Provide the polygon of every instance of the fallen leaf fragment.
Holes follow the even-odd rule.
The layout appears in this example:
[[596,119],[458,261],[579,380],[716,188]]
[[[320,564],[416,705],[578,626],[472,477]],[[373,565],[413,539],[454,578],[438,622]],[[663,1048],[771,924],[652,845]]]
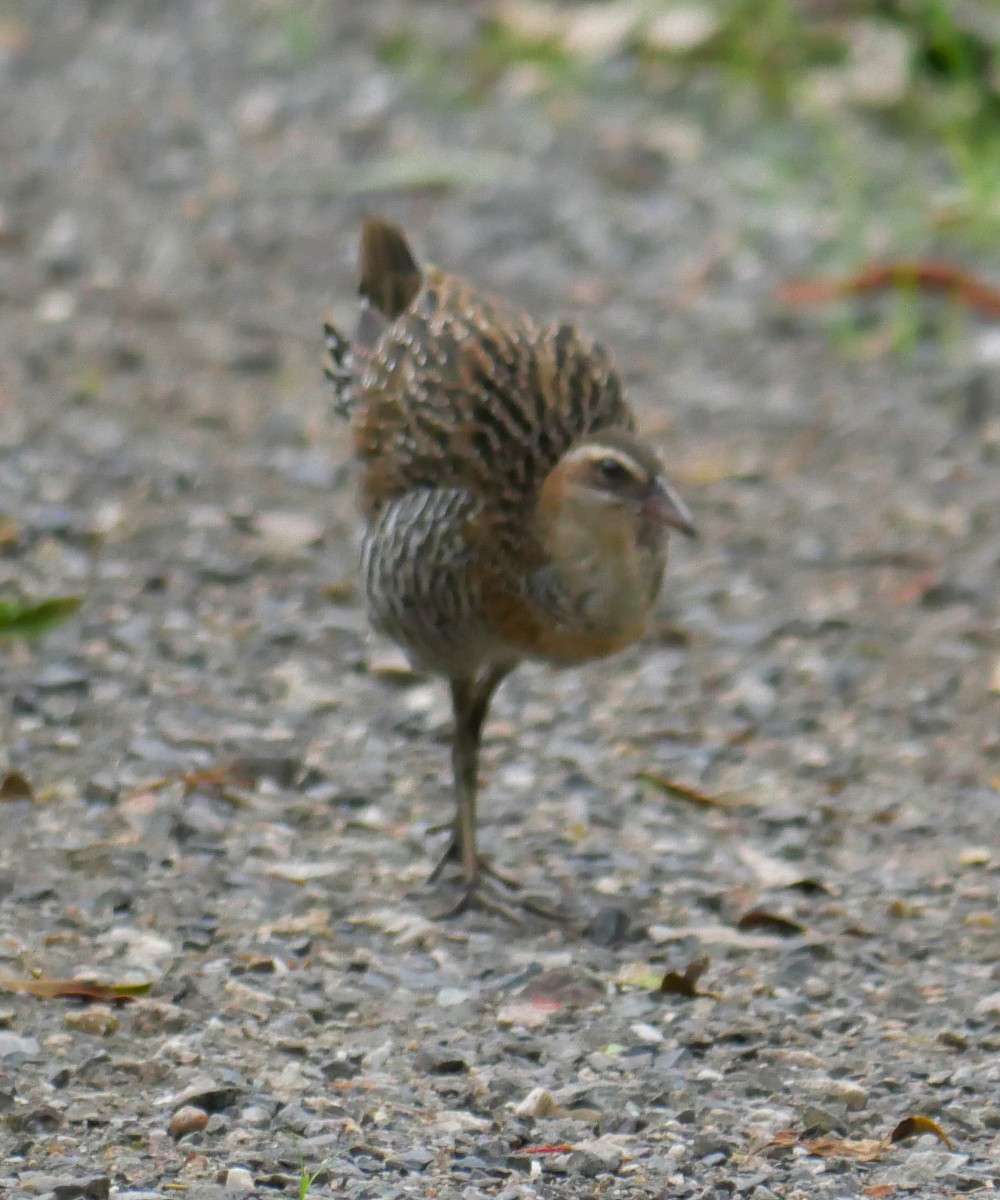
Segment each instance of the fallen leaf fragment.
[[703,996],[710,996],[714,994],[699,990],[697,986],[698,982],[709,966],[710,960],[707,955],[691,961],[682,972],[668,971],[662,978],[658,990],[661,994],[676,995],[692,998]]
[[562,1007],[558,1001],[520,1000],[501,1006],[497,1012],[497,1023],[504,1026],[518,1026],[528,1029],[540,1028],[547,1024],[552,1014]]
[[[952,1149],[953,1143],[946,1133],[930,1118],[920,1115],[913,1115],[900,1122],[890,1134],[877,1139],[849,1139],[831,1135],[815,1138],[803,1138],[800,1131],[792,1129],[779,1130],[765,1143],[754,1148],[751,1153],[771,1147],[800,1146],[809,1153],[822,1158],[845,1158],[857,1161],[873,1161],[881,1157],[897,1143],[908,1138],[927,1133],[932,1134]],[[870,1192],[866,1189],[865,1194],[879,1195],[886,1194],[876,1191]]]
[[894,1128],[888,1138],[892,1144],[906,1139],[924,1134],[931,1134],[944,1143],[949,1149],[953,1148],[952,1140],[933,1119],[923,1115],[916,1114],[904,1119]]
[[149,992],[153,982],[105,984],[76,979],[19,979],[2,975],[0,979],[0,989],[28,994],[44,999],[69,997],[95,1001],[127,1002]]
[[761,908],[756,908],[747,911],[736,923],[736,928],[742,932],[763,929],[780,936],[794,936],[806,934],[806,927],[794,920]]
[[783,1148],[800,1146],[813,1155],[826,1158],[844,1157],[860,1161],[871,1161],[881,1156],[889,1146],[888,1139],[846,1139],[830,1135],[817,1138],[803,1138],[800,1130],[792,1129],[784,1129],[778,1131],[764,1143],[755,1147],[751,1153],[774,1147]]
[[242,798],[235,794],[234,789],[246,789],[252,787],[262,772],[255,772],[249,763],[240,759],[230,761],[158,778],[145,783],[131,792],[130,797],[159,791],[178,783],[183,786],[185,797],[196,791],[208,792],[235,803],[241,802]]
[[957,864],[962,868],[988,865],[992,859],[992,854],[990,849],[986,847],[966,847],[961,850],[957,857]]
[[38,635],[76,611],[81,603],[81,597],[77,596],[54,597],[37,602],[32,602],[10,599],[0,599],[0,638],[17,636],[24,637]]
[[718,807],[727,807],[727,801],[721,797],[713,796],[689,785],[676,782],[653,771],[642,770],[637,773],[636,778],[651,784],[668,795],[695,803],[700,805]]
[[888,1147],[886,1139],[848,1139],[830,1135],[813,1139],[803,1139],[800,1144],[812,1154],[823,1158],[848,1158],[857,1161],[872,1161],[880,1157]]
[[662,971],[644,961],[624,965],[614,977],[614,983],[620,987],[635,988],[651,991],[658,991],[664,979]]
[[0,801],[13,801],[25,799],[29,800],[33,799],[34,793],[31,784],[23,774],[15,770],[4,775],[0,781]]
[[781,302],[791,305],[817,303],[864,294],[889,288],[906,288],[929,292],[945,293],[966,306],[977,310],[985,316],[1000,317],[1000,289],[952,264],[939,260],[919,260],[866,265],[855,274],[839,280],[799,279],[786,281],[779,289],[778,297]]
[[793,1129],[783,1129],[775,1132],[772,1138],[767,1141],[766,1145],[779,1147],[786,1146],[790,1146],[798,1144],[800,1137],[800,1131]]

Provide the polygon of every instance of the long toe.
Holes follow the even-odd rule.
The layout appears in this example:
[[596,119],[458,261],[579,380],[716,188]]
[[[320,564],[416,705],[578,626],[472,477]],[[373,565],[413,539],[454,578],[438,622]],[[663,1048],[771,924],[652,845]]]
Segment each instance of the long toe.
[[472,882],[462,884],[458,898],[455,902],[434,914],[436,919],[444,920],[456,917],[469,910],[477,909],[498,915],[516,925],[522,925],[524,921],[524,913],[507,901],[484,879],[478,878]]
[[[514,877],[506,874],[493,866],[490,860],[481,854],[477,859],[477,879],[486,876],[513,892],[521,891],[522,884]],[[457,837],[453,836],[445,851],[428,876],[426,881],[428,885],[435,884],[450,866],[457,866],[460,862],[460,853]]]
[[[455,882],[459,895],[454,902],[434,914],[436,919],[448,919],[476,909],[496,914],[518,925],[523,924],[528,915],[562,923],[570,919],[568,915],[532,896],[524,893],[521,884],[495,871],[480,859],[479,870],[471,881],[461,879]],[[429,882],[436,881],[442,869],[452,860],[446,857],[438,866]]]

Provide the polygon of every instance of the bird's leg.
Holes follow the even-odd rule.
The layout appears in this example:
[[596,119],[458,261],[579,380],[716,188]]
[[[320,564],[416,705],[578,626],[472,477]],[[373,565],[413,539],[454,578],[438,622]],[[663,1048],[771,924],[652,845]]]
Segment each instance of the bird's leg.
[[520,883],[496,870],[478,853],[476,841],[476,804],[479,758],[483,727],[494,692],[512,668],[508,666],[494,666],[478,680],[451,680],[454,717],[452,752],[456,810],[452,834],[447,850],[429,877],[428,884],[436,881],[449,863],[460,862],[463,875],[461,893],[456,903],[436,915],[442,919],[458,915],[471,907],[479,907],[498,914],[517,924],[523,923],[523,910],[553,921],[565,921],[565,915],[528,897],[518,897],[516,909],[496,887],[488,887],[485,877],[496,881],[509,891],[519,891]]
[[452,681],[452,692],[454,723],[452,754],[453,778],[456,802],[455,824],[453,838],[453,852],[457,851],[466,885],[471,887],[478,880],[479,860],[476,842],[476,800],[480,746],[488,701],[481,706],[481,713],[477,713],[475,686],[463,680]]
[[452,836],[448,849],[430,876],[429,882],[434,882],[449,862],[457,860],[461,865],[467,895],[472,896],[483,874],[491,875],[510,886],[516,886],[515,882],[503,877],[479,857],[476,842],[476,802],[480,748],[483,728],[492,698],[498,686],[510,671],[509,665],[492,667],[478,680],[452,679],[451,686],[454,721],[452,756],[456,810]]

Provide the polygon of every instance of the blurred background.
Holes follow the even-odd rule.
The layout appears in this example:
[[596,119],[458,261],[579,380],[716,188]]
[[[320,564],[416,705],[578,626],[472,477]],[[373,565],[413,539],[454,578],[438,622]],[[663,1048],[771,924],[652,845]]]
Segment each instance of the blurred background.
[[[116,624],[134,686],[141,689],[150,623],[173,622],[185,647],[232,621],[231,671],[254,671],[251,642],[282,696],[291,614],[313,604],[316,639],[359,636],[364,620],[352,596],[356,536],[345,431],[333,421],[320,373],[322,315],[352,328],[356,239],[362,215],[379,212],[403,223],[418,251],[545,317],[571,316],[612,346],[646,425],[708,535],[703,550],[676,556],[664,618],[706,654],[707,690],[670,660],[650,669],[712,722],[717,692],[771,710],[777,667],[742,658],[769,605],[788,619],[845,620],[860,612],[928,650],[955,636],[954,659],[908,669],[854,633],[844,703],[866,679],[874,690],[965,695],[978,713],[990,659],[967,649],[995,620],[996,466],[1000,444],[1000,264],[1000,13],[989,0],[610,0],[606,3],[227,0],[77,3],[6,0],[0,7],[0,307],[5,351],[0,362],[0,445],[10,451],[0,499],[0,583],[35,598],[87,594],[96,658]],[[967,759],[980,753],[976,722],[960,736]],[[102,734],[126,746],[134,733],[108,722]],[[328,592],[349,610],[331,617]]]
[[[282,607],[334,591],[351,607],[356,535],[345,432],[333,422],[320,376],[322,315],[350,328],[354,318],[354,258],[360,217],[379,212],[403,223],[419,251],[546,317],[569,315],[612,345],[647,426],[709,535],[705,550],[679,557],[664,619],[733,639],[731,660],[705,667],[719,688],[777,704],[765,667],[741,663],[739,645],[772,601],[785,616],[837,620],[870,609],[899,636],[940,644],[940,622],[986,629],[994,618],[995,471],[1000,443],[1000,346],[997,248],[1000,229],[1000,13],[989,0],[610,0],[606,3],[235,0],[67,3],[7,0],[0,7],[0,297],[5,351],[0,362],[0,444],[11,451],[0,512],[1,582],[36,597],[88,593],[98,647],[109,622],[124,622],[126,657],[144,645],[135,610],[158,605],[190,643],[229,616],[254,633],[267,668],[282,660]],[[943,693],[982,697],[989,660],[975,654],[977,675],[943,664]],[[854,674],[880,687],[859,634]],[[297,546],[303,559],[267,578],[273,557]],[[922,603],[937,617],[911,628],[909,605]],[[136,597],[133,570],[149,577]],[[911,676],[926,691],[927,665]]]

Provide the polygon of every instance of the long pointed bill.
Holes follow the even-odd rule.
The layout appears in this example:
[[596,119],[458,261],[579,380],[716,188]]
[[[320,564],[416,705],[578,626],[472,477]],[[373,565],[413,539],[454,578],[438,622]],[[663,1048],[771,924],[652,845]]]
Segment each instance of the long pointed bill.
[[670,483],[661,475],[656,480],[653,491],[643,502],[642,509],[644,515],[655,522],[677,529],[688,537],[697,537],[697,531],[690,512]]

